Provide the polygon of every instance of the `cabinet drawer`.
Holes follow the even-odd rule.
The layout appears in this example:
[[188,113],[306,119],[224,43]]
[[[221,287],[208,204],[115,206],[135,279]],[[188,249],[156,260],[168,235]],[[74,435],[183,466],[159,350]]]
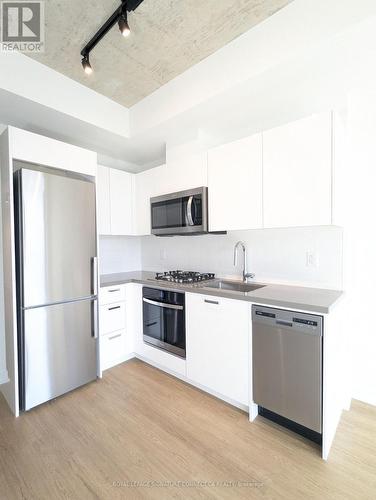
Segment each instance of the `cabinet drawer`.
[[105,305],[100,306],[99,315],[100,334],[104,335],[118,330],[125,329],[126,324],[125,305],[124,301],[119,303],[116,303]]
[[99,294],[99,301],[100,305],[110,304],[123,301],[125,300],[125,285],[116,285],[118,286],[107,287],[101,288]]
[[125,352],[125,331],[121,330],[120,331],[116,331],[106,335],[102,336],[100,342],[100,353],[101,363],[102,369],[106,369],[113,366],[119,362],[124,358]]

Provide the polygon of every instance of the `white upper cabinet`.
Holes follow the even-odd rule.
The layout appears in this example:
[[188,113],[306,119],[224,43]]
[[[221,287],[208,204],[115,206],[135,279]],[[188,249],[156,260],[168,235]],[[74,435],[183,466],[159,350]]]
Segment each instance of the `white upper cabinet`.
[[262,137],[260,133],[259,134],[211,149],[208,153],[208,177],[209,199],[209,225],[210,231],[236,230],[258,228],[262,228]]
[[335,139],[332,112],[315,115],[280,127],[211,149],[207,152],[197,151],[192,153],[191,148],[178,147],[169,152],[167,164],[136,174],[98,166],[98,220],[99,234],[124,235],[151,235],[150,197],[207,185],[209,192],[209,231],[242,230],[264,228],[323,225],[333,224],[333,199],[332,186]]
[[151,219],[150,198],[159,195],[163,189],[164,183],[166,167],[167,166],[163,165],[140,173],[135,176],[135,234],[140,235],[151,235]]
[[332,114],[328,112],[312,116],[268,131],[263,134],[263,163],[264,227],[282,227],[324,225],[331,225],[332,218]]
[[203,186],[207,186],[207,151],[201,152],[189,153],[178,155],[174,155],[170,153],[167,158],[167,163],[161,173],[162,176],[160,185],[159,194],[166,194],[195,188]]
[[9,127],[9,137],[13,158],[18,160],[54,168],[75,172],[86,175],[95,176],[97,167],[97,153],[53,139],[24,130],[12,127]]
[[133,209],[134,205],[134,175],[129,173],[97,165],[97,197],[98,205],[97,209],[98,231],[99,235],[130,235],[134,234],[134,225],[133,221],[134,217]]
[[97,170],[97,213],[98,229],[98,233],[102,235],[111,235],[111,226],[110,203],[110,168],[98,165]]
[[110,169],[110,194],[111,234],[114,235],[130,235],[134,234],[133,219],[133,191],[134,175],[127,172],[120,171],[115,169]]

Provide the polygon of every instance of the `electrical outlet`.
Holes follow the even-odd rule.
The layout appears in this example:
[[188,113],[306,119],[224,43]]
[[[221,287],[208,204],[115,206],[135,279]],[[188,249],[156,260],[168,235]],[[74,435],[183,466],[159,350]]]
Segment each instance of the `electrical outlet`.
[[306,254],[306,267],[315,268],[319,267],[318,266],[318,256],[316,252],[312,251],[307,251]]

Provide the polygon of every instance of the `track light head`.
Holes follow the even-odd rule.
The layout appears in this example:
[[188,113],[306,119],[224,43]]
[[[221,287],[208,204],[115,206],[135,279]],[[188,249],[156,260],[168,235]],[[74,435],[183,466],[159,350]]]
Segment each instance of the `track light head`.
[[89,56],[85,54],[82,60],[82,65],[84,70],[86,74],[91,75],[93,71],[89,60]]
[[128,37],[130,34],[130,28],[128,24],[127,18],[127,14],[126,9],[123,9],[118,23],[120,31],[124,37]]

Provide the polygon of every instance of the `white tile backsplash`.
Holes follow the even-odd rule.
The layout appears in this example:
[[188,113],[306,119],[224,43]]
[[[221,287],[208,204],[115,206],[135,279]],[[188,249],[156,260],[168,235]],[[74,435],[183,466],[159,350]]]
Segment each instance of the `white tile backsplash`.
[[100,272],[104,274],[137,270],[164,271],[172,269],[194,270],[204,272],[213,272],[222,277],[239,279],[241,275],[242,256],[240,251],[237,268],[233,267],[233,249],[236,242],[241,239],[246,245],[248,257],[248,271],[256,273],[256,281],[283,283],[317,287],[338,289],[342,289],[342,249],[343,231],[340,227],[323,226],[317,227],[270,229],[229,232],[225,235],[209,235],[182,237],[158,237],[154,236],[134,237],[100,237]]
[[101,274],[108,274],[120,272],[124,272],[138,270],[142,269],[141,254],[141,238],[137,237],[115,236],[100,236],[99,241],[99,266]]
[[187,237],[160,238],[153,236],[149,236],[141,238],[142,268],[146,270],[161,271],[172,269],[180,269],[213,272],[222,277],[241,277],[242,257],[239,253],[238,266],[233,267],[233,247],[239,239],[245,242],[248,256],[248,271],[256,273],[256,280],[260,281],[286,283],[337,289],[342,288],[342,245],[343,233],[341,228],[329,226],[316,227],[271,229],[230,232],[226,235],[207,235]]

